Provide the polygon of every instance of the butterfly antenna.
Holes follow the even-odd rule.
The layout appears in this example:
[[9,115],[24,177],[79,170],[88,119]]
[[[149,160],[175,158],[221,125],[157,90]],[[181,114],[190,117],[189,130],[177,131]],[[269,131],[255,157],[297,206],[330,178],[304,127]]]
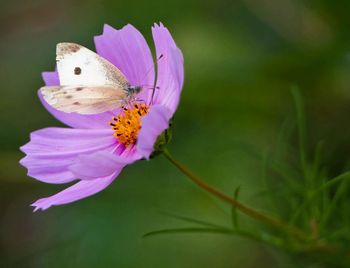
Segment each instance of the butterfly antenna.
[[155,92],[155,89],[160,89],[158,88],[160,87],[156,86],[158,73],[158,63],[160,59],[162,59],[164,55],[163,54],[159,54],[161,55],[157,58],[156,63],[155,77],[154,82],[154,86],[153,84],[151,99],[150,104],[153,104],[153,100]]
[[[149,68],[143,77],[141,81],[145,80],[145,79],[154,68],[154,66],[153,66]],[[158,58],[156,62],[157,64],[158,62],[163,56],[163,54],[161,54]],[[142,86],[148,86],[146,85],[139,85]]]

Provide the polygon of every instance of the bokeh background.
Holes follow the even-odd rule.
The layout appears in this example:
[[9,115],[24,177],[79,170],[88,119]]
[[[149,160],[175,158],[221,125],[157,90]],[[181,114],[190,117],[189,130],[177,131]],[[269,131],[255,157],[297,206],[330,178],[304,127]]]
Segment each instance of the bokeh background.
[[[162,1],[88,1],[2,0],[0,11],[0,91],[0,267],[7,267],[278,267],[304,267],[294,258],[283,252],[241,237],[213,234],[187,234],[163,235],[143,238],[143,234],[160,229],[193,226],[163,213],[169,212],[230,226],[230,208],[198,189],[161,156],[149,161],[141,161],[125,169],[120,177],[106,190],[94,196],[70,205],[52,208],[45,212],[32,213],[31,203],[39,198],[51,195],[63,189],[67,185],[48,185],[27,177],[25,169],[17,163],[23,155],[18,148],[27,142],[31,131],[49,126],[62,126],[41,105],[35,92],[42,85],[41,72],[55,68],[55,44],[64,41],[76,42],[93,49],[93,36],[101,33],[104,22],[118,28],[130,22],[143,33],[152,47],[151,28],[152,23],[162,21],[170,30],[185,57],[185,85],[173,129],[174,138],[169,148],[175,156],[208,182],[230,194],[240,185],[242,201],[259,208],[263,202],[256,195],[262,189],[261,174],[261,159],[253,155],[271,150],[274,146],[283,121],[294,111],[290,89],[292,85],[297,85],[303,94],[307,112],[308,146],[311,150],[318,140],[324,140],[326,149],[323,160],[327,164],[330,174],[337,174],[345,167],[350,151],[350,126],[348,121],[350,110],[350,2],[346,0],[235,0],[198,1],[192,0]],[[250,222],[252,228],[259,228]]]

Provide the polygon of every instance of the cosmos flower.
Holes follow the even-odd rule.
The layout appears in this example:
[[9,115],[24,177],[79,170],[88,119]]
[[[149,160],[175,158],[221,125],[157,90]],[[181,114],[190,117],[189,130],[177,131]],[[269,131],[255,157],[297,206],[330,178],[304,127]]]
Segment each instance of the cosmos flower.
[[[177,47],[169,31],[161,24],[152,26],[152,33],[155,45],[157,58],[161,57],[157,64],[158,68],[156,86],[152,99],[153,90],[143,90],[136,96],[136,100],[125,108],[98,114],[88,115],[61,112],[48,105],[39,91],[39,97],[45,108],[54,116],[70,128],[51,127],[38,130],[31,133],[29,142],[20,148],[26,155],[20,162],[28,171],[29,176],[46,183],[57,184],[69,183],[78,180],[75,184],[52,196],[40,199],[33,203],[34,211],[47,209],[52,206],[66,204],[92,195],[104,189],[112,183],[126,165],[131,164],[140,159],[148,159],[153,152],[155,143],[159,135],[169,127],[169,122],[177,108],[183,84],[184,74],[182,53]],[[141,33],[131,25],[127,25],[121,29],[117,30],[108,25],[104,25],[103,34],[94,38],[97,53],[119,68],[132,85],[153,85],[155,77],[154,63],[150,49]],[[47,86],[59,85],[59,80],[57,72],[43,72],[43,78]]]

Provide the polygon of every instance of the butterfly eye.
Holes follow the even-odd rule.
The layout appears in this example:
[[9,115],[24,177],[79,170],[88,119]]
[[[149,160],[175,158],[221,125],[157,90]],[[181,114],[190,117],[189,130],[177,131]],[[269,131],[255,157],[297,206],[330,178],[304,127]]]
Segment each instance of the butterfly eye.
[[80,75],[82,70],[81,69],[80,67],[75,67],[74,72],[75,75]]

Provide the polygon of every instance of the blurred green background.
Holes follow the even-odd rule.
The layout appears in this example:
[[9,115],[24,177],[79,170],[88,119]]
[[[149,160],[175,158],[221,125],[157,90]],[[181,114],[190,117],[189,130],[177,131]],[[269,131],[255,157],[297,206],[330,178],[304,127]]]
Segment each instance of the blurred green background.
[[260,209],[264,202],[255,195],[262,189],[260,160],[252,156],[248,151],[268,152],[275,144],[282,122],[292,111],[291,85],[298,85],[304,95],[307,112],[308,137],[310,150],[319,139],[325,140],[326,150],[323,161],[328,165],[330,174],[336,174],[342,170],[350,152],[350,126],[348,120],[350,112],[350,2],[346,0],[333,1],[327,0],[236,0],[199,1],[191,0],[163,1],[86,1],[2,0],[0,15],[0,79],[1,83],[0,116],[0,267],[7,267],[277,267],[304,267],[296,260],[282,252],[240,237],[214,234],[187,234],[167,235],[142,238],[145,233],[158,229],[192,226],[162,213],[171,212],[230,226],[230,208],[195,187],[161,156],[151,161],[141,161],[125,169],[120,177],[106,190],[90,198],[68,205],[33,214],[29,205],[37,199],[54,194],[67,186],[43,184],[26,176],[26,170],[17,163],[23,155],[18,148],[27,142],[31,131],[49,126],[62,126],[41,105],[35,92],[42,85],[41,72],[55,68],[55,44],[64,41],[76,42],[93,49],[93,36],[101,34],[104,22],[118,28],[130,22],[142,32],[152,47],[150,26],[155,22],[163,22],[172,33],[185,58],[185,86],[174,124],[174,138],[169,148],[174,155],[207,181],[231,195],[240,184],[242,201]]

